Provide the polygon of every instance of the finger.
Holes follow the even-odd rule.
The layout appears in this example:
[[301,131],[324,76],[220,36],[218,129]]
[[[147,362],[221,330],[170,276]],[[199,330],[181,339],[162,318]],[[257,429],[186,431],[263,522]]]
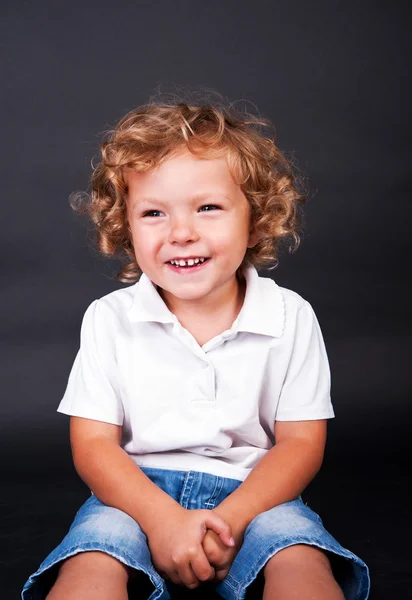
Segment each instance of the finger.
[[205,553],[201,547],[196,554],[191,560],[191,566],[194,573],[197,578],[200,582],[208,581],[213,579],[215,575],[215,571],[214,567],[210,564],[208,559]]
[[199,586],[199,580],[194,572],[190,563],[180,566],[177,573],[183,585],[190,589],[193,589]]
[[215,579],[215,580],[220,581],[224,580],[226,577],[229,571],[228,569],[223,569],[221,570],[216,570]]
[[232,534],[231,526],[223,519],[219,515],[215,514],[211,514],[211,510],[206,512],[210,513],[205,515],[204,522],[208,529],[212,529],[216,533],[218,534],[223,543],[227,546],[232,547],[236,544]]
[[224,544],[218,534],[213,531],[209,529],[207,533],[209,534],[203,538],[202,546],[211,565],[215,556],[216,555],[220,556],[222,553],[225,554],[231,550]]
[[181,586],[183,586],[184,585],[177,571],[171,571],[167,576],[167,578],[171,580],[174,584]]

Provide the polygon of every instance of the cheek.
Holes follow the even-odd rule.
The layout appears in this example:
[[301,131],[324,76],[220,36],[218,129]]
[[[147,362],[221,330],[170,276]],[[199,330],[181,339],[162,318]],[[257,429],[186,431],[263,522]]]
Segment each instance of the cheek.
[[236,243],[236,238],[232,235],[228,229],[220,228],[214,230],[210,236],[211,244],[215,251],[219,252],[220,251],[226,250],[231,247]]
[[227,226],[223,228],[218,228],[213,231],[211,238],[212,246],[216,252],[222,251],[241,252],[245,252],[245,244],[247,247],[248,235],[248,229],[243,223],[239,223],[237,227],[231,227]]
[[143,228],[135,227],[132,231],[135,250],[141,252],[150,251],[158,245],[159,241],[159,237],[155,231],[151,231],[150,228]]

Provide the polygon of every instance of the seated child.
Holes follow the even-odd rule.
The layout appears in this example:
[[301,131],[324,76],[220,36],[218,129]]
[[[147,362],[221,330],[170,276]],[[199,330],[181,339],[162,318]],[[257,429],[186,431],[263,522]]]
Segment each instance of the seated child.
[[227,600],[244,599],[259,574],[265,599],[292,600],[365,600],[370,593],[367,564],[335,540],[300,495],[321,468],[326,440],[327,419],[334,417],[330,396],[330,372],[321,330],[311,305],[299,295],[258,274],[257,268],[277,265],[279,245],[293,239],[295,249],[299,243],[299,206],[304,200],[293,166],[261,129],[270,122],[217,103],[194,105],[176,101],[148,103],[125,116],[101,147],[101,160],[93,171],[91,196],[79,208],[90,216],[97,227],[99,250],[107,256],[122,253],[128,258],[118,280],[132,284],[93,301],[84,313],[79,348],[58,411],[70,416],[70,438],[75,468],[92,493],[75,516],[67,535],[27,581],[22,592],[22,600],[127,600],[132,582],[137,597],[164,600],[179,596],[180,589],[208,586]]

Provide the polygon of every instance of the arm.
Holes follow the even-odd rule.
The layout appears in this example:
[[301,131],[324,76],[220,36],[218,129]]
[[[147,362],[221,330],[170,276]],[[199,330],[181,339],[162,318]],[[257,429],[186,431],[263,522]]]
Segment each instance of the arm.
[[230,528],[218,515],[206,510],[188,511],[153,483],[121,447],[122,427],[124,420],[124,409],[119,388],[119,380],[112,371],[116,358],[114,338],[118,327],[111,311],[107,312],[104,302],[95,300],[86,311],[82,323],[80,348],[71,371],[66,391],[58,410],[71,416],[70,435],[74,464],[79,475],[99,499],[107,505],[122,510],[136,521],[146,535],[153,563],[158,570],[177,583],[183,583],[189,587],[212,576],[214,572],[204,553],[201,542],[208,528],[214,530],[225,544],[232,545]]
[[77,417],[70,417],[70,438],[74,465],[78,474],[95,495],[105,504],[119,509],[128,514],[137,521],[146,535],[150,529],[151,523],[158,522],[167,511],[179,509],[180,505],[152,482],[120,446],[122,431],[122,427],[105,422]]
[[[304,301],[299,304],[295,315],[293,306],[289,316],[290,333],[293,337],[293,343],[290,348],[290,355],[276,411],[279,420],[275,420],[274,431],[276,445],[262,458],[242,484],[214,510],[232,525],[236,546],[242,543],[244,532],[248,525],[257,515],[285,502],[295,499],[307,486],[319,470],[322,464],[326,440],[327,419],[335,416],[330,401],[330,371],[325,347],[318,321],[310,304]],[[214,551],[219,561],[225,556],[230,558],[230,552],[223,548],[212,532],[208,532],[203,544],[210,563],[216,566]],[[317,415],[323,415],[320,419],[315,420]]]
[[213,531],[209,530],[203,541],[203,547],[210,564],[215,567],[217,581],[225,578],[236,555],[242,545],[244,532],[251,521],[259,514],[285,502],[295,499],[307,486],[319,470],[322,464],[326,439],[326,419],[317,421],[275,422],[276,444],[259,462],[240,486],[213,510],[231,525],[236,544],[234,548],[226,548]]
[[70,435],[74,464],[79,475],[92,491],[104,504],[117,508],[130,515],[141,527],[148,539],[149,547],[155,567],[176,583],[183,583],[189,587],[196,587],[200,581],[206,580],[214,576],[214,570],[210,565],[202,548],[201,542],[207,530],[212,529],[226,545],[232,545],[230,539],[232,534],[230,528],[219,515],[206,510],[187,510],[152,482],[121,447],[121,426],[79,417],[71,417],[70,426]]
[[234,534],[242,535],[249,524],[257,515],[272,508],[277,505],[293,500],[303,491],[316,475],[322,465],[326,440],[327,420],[315,420],[313,421],[293,421],[286,422],[276,421],[274,430],[276,443],[258,463],[241,485],[214,510],[230,523],[234,529]]

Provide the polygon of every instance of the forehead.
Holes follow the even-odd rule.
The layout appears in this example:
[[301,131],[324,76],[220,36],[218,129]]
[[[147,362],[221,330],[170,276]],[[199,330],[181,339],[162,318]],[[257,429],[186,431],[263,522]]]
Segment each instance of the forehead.
[[218,192],[235,193],[238,188],[230,173],[227,161],[225,156],[217,158],[200,158],[187,151],[182,151],[167,159],[158,166],[148,172],[138,172],[131,170],[125,171],[125,178],[128,188],[128,196],[144,196],[148,194],[161,196],[166,193],[169,197],[171,193],[178,193],[182,191],[193,193],[194,192],[210,191],[214,193]]

